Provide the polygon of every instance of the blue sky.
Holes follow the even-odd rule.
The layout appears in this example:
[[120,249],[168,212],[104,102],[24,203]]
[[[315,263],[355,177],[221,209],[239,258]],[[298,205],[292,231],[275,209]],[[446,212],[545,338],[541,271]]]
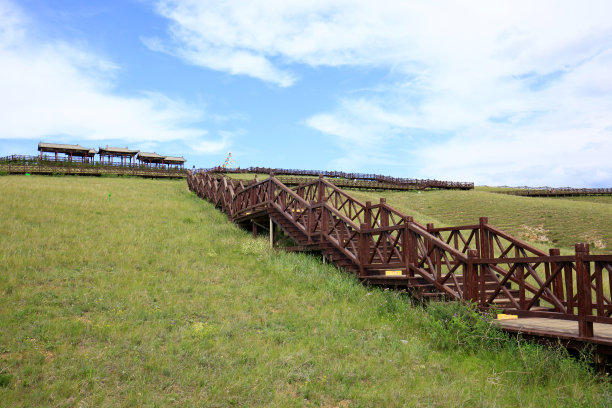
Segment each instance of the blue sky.
[[407,177],[471,181],[484,185],[612,186],[612,3],[608,1],[434,1],[367,0],[258,0],[244,1],[146,0],[100,1],[40,0],[0,1],[0,155],[35,154],[38,141],[72,143],[93,147],[112,145],[186,157],[188,166],[208,167],[220,164],[231,151],[236,165],[355,171]]

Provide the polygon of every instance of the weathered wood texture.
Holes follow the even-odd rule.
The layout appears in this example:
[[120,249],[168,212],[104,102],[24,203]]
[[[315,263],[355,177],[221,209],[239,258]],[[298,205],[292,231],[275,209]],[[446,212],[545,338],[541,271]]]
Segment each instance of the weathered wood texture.
[[[321,177],[290,189],[272,175],[264,181],[254,180],[246,184],[212,173],[204,172],[188,173],[187,179],[190,189],[222,210],[235,222],[250,229],[253,222],[268,218],[294,241],[291,250],[319,250],[325,258],[370,284],[406,288],[422,299],[437,298],[474,302],[483,310],[494,309],[523,317],[554,319],[574,322],[578,329],[575,339],[588,342],[594,339],[593,324],[612,325],[612,255],[590,255],[588,244],[577,244],[573,256],[560,256],[557,249],[544,252],[490,225],[484,216],[474,225],[438,228],[432,224],[422,225],[388,205],[383,198],[379,203],[361,202]],[[550,329],[548,335],[554,337],[559,334]]]

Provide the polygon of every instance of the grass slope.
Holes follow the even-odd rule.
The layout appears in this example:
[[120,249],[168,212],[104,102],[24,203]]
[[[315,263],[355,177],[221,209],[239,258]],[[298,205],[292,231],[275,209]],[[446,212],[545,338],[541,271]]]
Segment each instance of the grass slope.
[[446,226],[478,224],[478,217],[485,216],[489,217],[489,223],[511,234],[531,242],[544,249],[552,247],[561,248],[564,253],[573,253],[574,243],[587,242],[591,244],[591,253],[610,253],[612,249],[612,200],[608,197],[577,197],[573,199],[525,197],[504,195],[491,192],[485,189],[477,189],[469,191],[450,191],[440,190],[417,192],[385,192],[351,191],[354,196],[364,201],[369,200],[377,204],[379,197],[386,197],[389,204],[408,215],[414,216],[417,221],[424,223],[432,222],[437,226]]
[[223,214],[189,192],[184,181],[101,178],[0,176],[0,406],[96,406],[211,406],[316,406],[339,407],[380,406],[526,406],[610,406],[612,390],[581,365],[537,347],[519,346],[514,350],[443,350],[432,346],[425,312],[397,294],[363,287],[352,278],[309,256],[269,250],[265,237],[255,239],[228,222]]

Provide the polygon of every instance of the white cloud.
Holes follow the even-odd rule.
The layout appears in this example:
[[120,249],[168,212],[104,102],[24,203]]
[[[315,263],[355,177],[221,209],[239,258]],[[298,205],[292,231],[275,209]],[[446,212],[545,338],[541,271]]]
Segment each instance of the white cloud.
[[9,3],[0,2],[0,33],[12,33],[0,36],[0,137],[19,139],[60,140],[79,142],[116,139],[127,142],[160,143],[179,140],[196,144],[200,153],[215,151],[214,142],[206,139],[207,131],[191,124],[202,121],[205,114],[202,107],[191,107],[179,100],[172,99],[160,93],[144,91],[134,96],[119,96],[114,94],[115,76],[120,74],[120,68],[114,63],[86,50],[58,41],[38,42],[28,36],[28,23],[18,9]]
[[[345,153],[335,161],[353,168],[372,167],[378,163],[401,162],[400,156],[409,152],[413,163],[419,163],[422,177],[460,178],[495,184],[529,183],[535,173],[534,183],[565,184],[611,183],[612,166],[602,155],[611,151],[612,82],[609,76],[612,66],[612,2],[532,1],[493,2],[485,0],[465,2],[436,0],[428,2],[349,0],[265,0],[241,1],[159,0],[156,10],[171,22],[171,42],[158,46],[192,63],[233,74],[243,74],[287,87],[296,80],[292,71],[299,65],[336,67],[361,66],[386,69],[394,73],[393,78],[405,77],[397,83],[388,83],[383,79],[371,89],[340,97],[336,109],[312,115],[303,122],[308,126],[330,136]],[[250,61],[240,59],[248,54]]]
[[231,141],[233,134],[227,131],[220,131],[219,134],[221,138],[218,140],[202,140],[194,144],[190,147],[196,152],[202,154],[214,154],[223,153],[229,150],[231,145]]

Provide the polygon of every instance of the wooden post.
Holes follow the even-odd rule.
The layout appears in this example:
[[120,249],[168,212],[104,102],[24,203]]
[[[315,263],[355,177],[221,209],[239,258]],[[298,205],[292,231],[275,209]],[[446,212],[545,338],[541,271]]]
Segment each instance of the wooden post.
[[255,222],[251,221],[252,223],[252,229],[253,237],[256,238],[258,233],[257,228],[257,224],[256,226]]
[[[441,266],[438,261],[436,251],[434,249],[433,243],[429,240],[427,240],[426,243],[427,254],[433,262],[434,270],[429,272],[435,275],[437,280],[441,278],[441,272],[437,266]],[[429,234],[433,236],[434,223],[426,223],[426,229]]]
[[322,182],[323,178],[323,175],[320,174],[317,186],[318,190],[317,191],[317,202],[321,203],[322,201],[323,203],[324,193],[324,186]]
[[[275,174],[271,173],[270,172],[270,176],[268,180],[267,197],[266,201],[268,201],[271,203],[273,202],[275,198],[275,194],[274,189],[275,189],[275,185],[272,180]],[[281,209],[285,208],[282,202],[278,204],[281,205]],[[282,201],[282,197],[279,197],[281,199]],[[282,194],[282,189],[281,192]],[[280,196],[280,192],[279,195]]]
[[[321,235],[326,238],[328,234],[327,235],[328,221],[327,206],[325,205],[321,207],[320,207],[322,212],[321,213]],[[323,196],[323,203],[327,205],[327,198]]]
[[[476,250],[468,250],[468,259],[467,264],[464,268],[464,284],[463,293],[464,299],[468,300],[477,304],[478,300],[478,266],[474,265],[473,261],[478,258],[478,254]],[[486,299],[482,298],[481,301],[481,306],[485,306]]]
[[273,248],[274,248],[275,236],[274,224],[272,218],[270,218],[269,221],[269,227],[270,235],[269,233],[270,241],[270,247]]
[[371,201],[366,201],[366,206],[364,212],[364,223],[366,223],[368,227],[368,228],[372,228],[372,212],[371,208],[372,206]]
[[488,232],[486,229],[486,225],[488,222],[488,217],[479,217],[479,224],[480,246],[480,258],[488,258],[492,257],[489,252],[489,247]]
[[[517,263],[516,272],[516,276],[518,281],[519,289],[519,306],[523,311],[526,307],[526,298],[525,275],[524,270],[525,268],[523,263]],[[520,256],[519,248],[515,246],[515,257],[519,258]]]
[[418,258],[417,243],[413,236],[412,232],[410,228],[414,221],[412,216],[408,216],[405,218],[404,239],[405,247],[404,256],[404,260],[406,267],[407,276],[414,277],[414,270],[411,268],[416,266],[418,262]]
[[[552,280],[552,289],[553,293],[558,299],[562,301],[564,300],[563,291],[563,273],[559,272],[557,276]],[[549,248],[549,256],[560,256],[560,249],[554,248]],[[554,273],[557,268],[557,262],[550,262],[550,274]]]
[[308,209],[307,228],[308,242],[312,244],[312,236],[314,232],[314,227],[315,223],[313,219],[314,215],[312,207],[314,205],[314,201],[310,199]]
[[388,211],[384,207],[386,203],[386,198],[380,198],[379,216],[380,222],[382,227],[385,227],[389,225],[389,215]]
[[587,321],[586,318],[592,315],[592,305],[591,282],[589,263],[584,261],[584,257],[589,255],[589,244],[580,243],[575,245],[577,280],[578,308],[578,315],[579,337],[593,337],[593,322]]
[[360,276],[365,276],[365,264],[367,263],[369,255],[369,246],[367,236],[365,231],[368,229],[368,225],[365,223],[360,224],[359,241],[358,250],[359,262],[359,266]]

